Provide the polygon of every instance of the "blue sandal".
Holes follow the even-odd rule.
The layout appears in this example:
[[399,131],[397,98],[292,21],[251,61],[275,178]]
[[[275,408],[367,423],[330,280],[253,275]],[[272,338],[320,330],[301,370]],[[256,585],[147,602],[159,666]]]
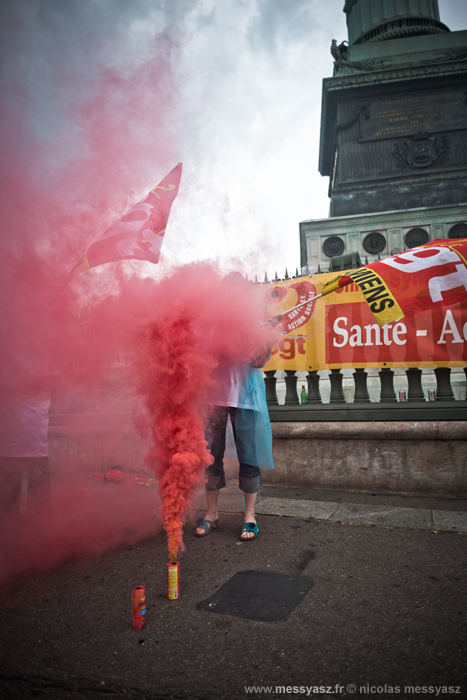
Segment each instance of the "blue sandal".
[[[218,520],[214,521],[208,520],[204,520],[203,518],[199,518],[195,525],[195,530],[194,534],[198,537],[204,537],[208,535],[211,531],[217,527]],[[202,534],[196,532],[196,528],[204,528],[204,533]]]
[[[257,524],[252,522],[247,522],[246,524],[245,522],[241,531],[240,538],[241,541],[247,541],[257,539],[259,531]],[[255,535],[252,537],[243,537],[242,535],[247,532],[250,533],[250,532]]]

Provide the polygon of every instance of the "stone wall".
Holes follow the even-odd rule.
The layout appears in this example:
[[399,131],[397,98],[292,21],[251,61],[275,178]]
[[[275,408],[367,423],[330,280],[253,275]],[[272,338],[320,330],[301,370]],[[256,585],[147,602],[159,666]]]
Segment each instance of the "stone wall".
[[57,425],[57,417],[53,417],[48,431],[49,441],[49,459],[51,472],[57,476],[76,475],[88,475],[94,473],[103,473],[112,467],[119,466],[126,470],[144,470],[144,458],[148,451],[148,447],[138,435],[131,421],[131,416],[115,416],[115,422],[107,416],[92,415],[94,422],[83,421],[81,415],[76,423],[69,419]]
[[114,368],[110,375],[107,383],[94,392],[68,393],[53,396],[50,410],[48,435],[49,441],[49,457],[51,472],[58,476],[67,474],[82,475],[105,472],[112,467],[119,465],[126,469],[141,470],[144,466],[144,458],[148,451],[148,445],[143,441],[135,427],[135,421],[138,415],[138,406],[129,388],[125,382],[125,373],[119,368]]
[[[289,422],[272,422],[275,470],[263,470],[263,483],[288,486],[299,485],[369,491],[388,491],[456,494],[467,493],[467,421],[353,421]],[[54,396],[52,403],[49,425],[49,456],[51,471],[56,475],[90,475],[94,472],[104,472],[116,465],[135,470],[144,469],[144,458],[148,451],[150,442],[145,442],[135,428],[135,420],[140,414],[134,398],[121,380],[114,377],[106,389],[97,394]],[[229,463],[227,476],[233,476],[237,468]]]
[[321,272],[328,272],[330,258],[325,251],[325,242],[330,239],[338,238],[341,242],[342,254],[359,253],[362,261],[375,262],[378,258],[378,251],[371,253],[364,244],[367,236],[377,232],[382,236],[384,245],[379,252],[382,259],[413,246],[407,236],[413,230],[424,229],[430,241],[440,238],[448,239],[456,225],[466,225],[467,215],[466,203],[450,206],[420,207],[413,209],[347,216],[335,216],[327,219],[307,220],[300,223],[301,267],[307,265],[311,272],[316,273],[319,264]]
[[382,492],[398,492],[467,495],[467,423],[463,421],[427,422],[385,422],[277,423],[272,424],[275,470],[262,472],[264,484],[289,485],[305,485],[317,487]]

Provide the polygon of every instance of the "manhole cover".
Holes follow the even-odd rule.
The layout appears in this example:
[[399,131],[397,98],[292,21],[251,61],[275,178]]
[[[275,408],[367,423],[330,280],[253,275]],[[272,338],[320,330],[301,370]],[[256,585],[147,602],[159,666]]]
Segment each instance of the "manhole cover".
[[215,594],[196,605],[196,609],[243,618],[267,622],[285,621],[295,608],[312,588],[314,583],[311,579],[304,577],[296,577],[270,572],[249,570],[237,573],[222,586]]

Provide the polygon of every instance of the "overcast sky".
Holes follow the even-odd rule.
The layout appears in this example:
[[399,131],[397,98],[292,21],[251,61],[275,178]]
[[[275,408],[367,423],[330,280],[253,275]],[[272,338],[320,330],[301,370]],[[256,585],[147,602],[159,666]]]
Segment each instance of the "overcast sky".
[[[301,220],[328,216],[327,178],[322,178],[317,171],[322,78],[332,76],[331,40],[348,39],[342,0],[2,0],[2,44],[4,80],[21,88],[27,96],[29,132],[51,148],[43,148],[44,171],[78,159],[90,142],[83,143],[89,111],[82,110],[80,123],[70,116],[70,104],[79,105],[80,95],[89,106],[99,72],[111,70],[115,86],[112,110],[116,120],[121,107],[129,139],[148,143],[147,158],[140,147],[123,175],[113,166],[114,192],[132,191],[127,199],[108,200],[107,222],[124,212],[118,210],[145,195],[179,160],[184,162],[184,174],[162,251],[165,259],[176,263],[215,257],[228,269],[239,267],[251,275],[293,272],[299,264],[298,224]],[[452,30],[467,29],[467,3],[462,0],[439,0],[441,18]],[[138,88],[131,94],[122,90],[117,78],[130,79]],[[88,231],[89,245],[103,231]],[[103,194],[100,206],[106,208],[107,195]],[[126,93],[131,104],[122,107]]]

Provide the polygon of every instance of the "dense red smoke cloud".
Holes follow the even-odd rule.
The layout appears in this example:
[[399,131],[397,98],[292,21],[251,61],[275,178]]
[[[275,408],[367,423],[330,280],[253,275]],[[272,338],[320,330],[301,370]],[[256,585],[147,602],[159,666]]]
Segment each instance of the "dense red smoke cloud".
[[[125,21],[125,6],[107,16],[97,5],[15,2],[5,0],[0,9],[0,83],[3,97],[0,112],[0,214],[2,223],[0,238],[0,401],[40,396],[99,395],[107,390],[109,371],[116,352],[125,344],[145,301],[133,296],[137,311],[121,306],[119,294],[133,274],[148,274],[148,265],[122,262],[85,273],[60,292],[70,270],[93,241],[161,179],[180,159],[177,130],[176,44],[163,32],[130,51],[116,51]],[[156,522],[124,535],[119,518],[124,506],[108,503],[105,514],[99,510],[98,501],[74,483],[76,475],[58,467],[61,482],[53,485],[51,507],[37,506],[23,519],[0,512],[0,580],[56,566],[71,557],[97,553],[155,531]],[[128,16],[129,22],[138,19],[133,5]],[[140,7],[150,12],[150,4]],[[146,286],[141,282],[142,297]]]
[[151,537],[159,530],[159,524],[153,512],[157,499],[153,489],[128,485],[107,485],[108,489],[99,494],[93,493],[92,489],[83,487],[85,482],[70,477],[66,482],[55,486],[50,504],[40,504],[21,517],[13,515],[1,522],[2,539],[0,549],[0,584],[7,584],[14,580],[34,573],[50,571],[74,559],[100,555],[117,548],[130,545],[143,539]]
[[[94,352],[102,342],[126,355],[126,378],[132,383],[134,395],[144,400],[144,410],[136,414],[140,431],[151,438],[147,461],[158,479],[161,499],[161,520],[167,532],[170,556],[174,558],[183,549],[182,530],[195,488],[204,482],[204,469],[211,460],[205,436],[205,421],[209,390],[215,385],[213,374],[218,365],[245,364],[269,339],[259,322],[259,298],[252,283],[233,287],[222,282],[222,274],[213,263],[200,263],[179,267],[161,281],[132,277],[117,294],[97,302],[89,309],[86,323],[95,331]],[[25,518],[13,518],[3,523],[4,535],[0,549],[0,581],[33,571],[47,570],[77,556],[96,554],[155,533],[157,526],[155,520],[137,518],[130,531],[121,527],[122,507],[131,517],[131,509],[142,510],[135,499],[127,504],[119,491],[109,500],[105,511],[101,511],[101,503],[70,478],[70,483],[53,490],[51,508],[41,506]],[[106,362],[101,361],[94,377],[105,377]],[[78,349],[86,345],[80,340]]]
[[[209,456],[204,436],[204,412],[213,369],[220,362],[246,362],[259,342],[258,316],[250,286],[232,291],[219,284],[222,275],[215,265],[195,264],[177,269],[160,281],[141,276],[151,274],[148,264],[121,262],[85,272],[62,291],[68,273],[90,244],[183,158],[176,134],[180,110],[177,81],[178,46],[166,32],[147,40],[143,51],[115,54],[111,30],[97,3],[87,5],[87,12],[96,12],[96,26],[81,17],[81,3],[61,4],[5,1],[0,9],[2,70],[0,80],[4,97],[0,111],[0,146],[4,158],[0,167],[0,212],[2,220],[0,247],[0,393],[4,400],[40,395],[97,394],[105,392],[114,354],[127,354],[126,383],[134,382],[135,397],[144,400],[146,412],[138,414],[139,428],[152,440],[148,463],[158,474],[163,502],[162,518],[168,530],[172,554],[181,548],[181,529],[195,485],[201,483]],[[53,487],[51,510],[40,506],[21,521],[0,513],[0,526],[6,534],[0,538],[0,581],[32,571],[47,570],[73,557],[100,552],[128,541],[118,525],[118,506],[100,514],[96,502],[75,484],[75,475],[61,473],[62,483]],[[112,13],[114,40],[126,20],[124,4],[120,5],[121,18]],[[131,537],[147,536],[145,526]],[[143,3],[147,13],[152,3]]]
[[251,284],[230,285],[222,282],[220,272],[208,262],[181,267],[148,290],[151,311],[141,325],[132,353],[135,375],[138,379],[136,393],[144,398],[146,409],[146,423],[152,430],[153,447],[146,460],[159,479],[159,489],[162,502],[161,519],[167,533],[169,553],[172,560],[183,550],[182,529],[196,486],[204,482],[204,471],[211,458],[205,436],[207,408],[210,390],[215,389],[216,370],[219,366],[229,368],[233,362],[243,366],[270,340],[267,332],[260,327],[260,313],[259,298]]

